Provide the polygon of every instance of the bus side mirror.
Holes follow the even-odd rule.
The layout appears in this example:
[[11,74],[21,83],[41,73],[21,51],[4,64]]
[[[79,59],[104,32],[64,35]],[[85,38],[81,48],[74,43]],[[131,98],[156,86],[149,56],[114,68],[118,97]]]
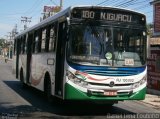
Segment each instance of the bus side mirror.
[[67,22],[67,26],[70,26],[70,18],[68,17],[66,18]]

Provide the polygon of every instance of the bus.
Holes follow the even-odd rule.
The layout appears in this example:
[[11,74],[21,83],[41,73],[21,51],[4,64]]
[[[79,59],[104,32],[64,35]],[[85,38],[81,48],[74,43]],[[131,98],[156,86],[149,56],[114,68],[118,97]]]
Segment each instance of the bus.
[[144,14],[126,9],[110,7],[96,6],[73,6],[75,7],[70,7],[46,19],[34,26],[25,30],[21,33],[17,35],[14,41],[14,72],[16,73],[16,77],[24,84],[35,88],[43,92],[49,100],[54,97],[64,100],[91,101],[104,102],[112,105],[119,102],[117,101],[132,100],[143,100],[145,97],[147,80],[146,53],[147,36],[146,35],[146,18]]

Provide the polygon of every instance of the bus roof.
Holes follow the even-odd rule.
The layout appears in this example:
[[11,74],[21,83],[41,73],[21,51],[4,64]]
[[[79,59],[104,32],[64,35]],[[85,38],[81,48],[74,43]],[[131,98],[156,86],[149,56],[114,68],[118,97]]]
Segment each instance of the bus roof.
[[112,9],[116,9],[114,10],[118,9],[116,10],[122,10],[135,13],[143,15],[146,15],[144,13],[136,11],[131,9],[118,7],[108,6],[102,6],[98,5],[94,6],[95,5],[91,6],[93,5],[80,5],[78,6],[71,6],[70,8],[72,9],[77,7],[84,8],[82,7],[89,8],[98,8],[105,9],[107,8]]
[[66,9],[59,12],[53,16],[50,17],[35,25],[29,28],[28,28],[17,35],[16,37],[18,37],[28,32],[34,30],[32,29],[37,29],[42,26],[48,23],[49,22],[50,22],[57,19],[58,18],[62,16],[67,14],[68,13],[69,14],[72,9],[77,8],[97,8],[106,9],[106,8],[110,9],[126,11],[142,15],[146,16],[144,14],[133,10],[121,8],[119,7],[104,6],[99,6],[85,5],[80,5],[78,6],[71,6],[67,8]]

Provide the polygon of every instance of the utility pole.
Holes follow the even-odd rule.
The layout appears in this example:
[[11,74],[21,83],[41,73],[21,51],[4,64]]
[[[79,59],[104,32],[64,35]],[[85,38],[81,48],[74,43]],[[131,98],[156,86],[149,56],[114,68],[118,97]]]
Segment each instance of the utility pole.
[[[63,0],[60,0],[60,7],[62,11],[63,4]],[[53,2],[52,0],[51,1]],[[55,4],[56,3],[54,3],[54,4]]]
[[62,11],[63,4],[63,0],[60,0],[60,7]]
[[12,32],[8,32],[9,35],[8,35],[10,42],[12,39]]
[[11,59],[12,59],[12,54],[13,56],[12,52],[13,54],[13,49],[14,39],[17,33],[18,33],[17,30],[17,23],[12,30],[13,31],[9,32],[8,31],[9,35],[6,35],[8,40],[9,40],[7,44],[8,44],[8,58]]
[[23,18],[21,15],[22,20],[20,21],[24,23],[24,30],[27,29],[27,23],[30,23],[31,21],[32,16],[31,18],[30,16],[30,18],[25,16]]
[[17,34],[18,34],[17,28],[17,24],[16,24],[12,31],[12,38],[14,39],[16,35]]

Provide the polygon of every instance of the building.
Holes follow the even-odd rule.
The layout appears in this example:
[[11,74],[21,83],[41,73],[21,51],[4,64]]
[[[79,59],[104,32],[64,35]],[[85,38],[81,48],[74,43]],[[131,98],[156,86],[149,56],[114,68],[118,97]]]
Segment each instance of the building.
[[153,16],[154,20],[153,18],[154,24],[154,36],[160,36],[160,0],[153,0],[155,1],[151,2],[151,5],[153,5]]
[[154,26],[153,35],[149,40],[150,47],[149,51],[150,53],[148,54],[150,54],[148,58],[148,74],[147,78],[148,82],[148,89],[150,89],[152,93],[159,94],[160,94],[160,0],[153,0],[151,3],[152,6],[153,4],[153,22]]
[[155,0],[151,2],[151,5],[153,5],[153,21],[154,27],[153,34],[153,38],[150,39],[150,44],[153,45],[160,45],[160,0]]

